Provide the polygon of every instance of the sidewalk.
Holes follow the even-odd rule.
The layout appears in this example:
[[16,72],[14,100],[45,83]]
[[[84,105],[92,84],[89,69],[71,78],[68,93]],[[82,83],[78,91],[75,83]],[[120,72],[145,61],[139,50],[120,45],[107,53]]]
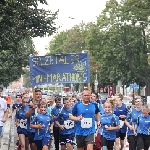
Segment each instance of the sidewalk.
[[12,118],[8,118],[3,127],[2,138],[1,139],[1,143],[0,150],[9,150],[10,144],[10,139],[11,135],[10,132],[11,134],[10,130],[11,132]]

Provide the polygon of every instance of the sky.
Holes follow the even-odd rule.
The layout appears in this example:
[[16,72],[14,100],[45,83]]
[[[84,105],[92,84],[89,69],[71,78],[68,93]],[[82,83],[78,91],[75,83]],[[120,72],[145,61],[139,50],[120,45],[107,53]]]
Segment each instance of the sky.
[[[40,8],[49,9],[53,12],[59,10],[58,17],[58,18],[56,21],[56,25],[57,27],[61,26],[61,29],[60,27],[59,31],[63,31],[64,30],[69,29],[75,25],[76,25],[82,22],[82,21],[86,23],[92,21],[92,22],[96,21],[96,16],[98,16],[105,7],[105,5],[108,0],[47,0],[48,4],[48,6],[43,5],[39,5]],[[47,37],[41,38],[38,37],[33,39],[36,51],[38,51],[40,56],[45,55],[47,51],[45,49],[52,38],[52,35],[51,37]],[[75,19],[70,19],[73,18]]]

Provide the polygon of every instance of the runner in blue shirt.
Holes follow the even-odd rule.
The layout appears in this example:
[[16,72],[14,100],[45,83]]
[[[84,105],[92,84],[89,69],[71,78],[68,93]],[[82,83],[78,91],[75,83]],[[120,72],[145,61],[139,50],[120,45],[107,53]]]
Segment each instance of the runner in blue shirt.
[[17,121],[16,119],[17,123],[16,121],[17,128],[17,132],[18,134],[21,147],[22,150],[28,149],[29,146],[27,142],[28,141],[27,132],[27,118],[25,116],[25,106],[28,101],[28,98],[23,98],[22,101],[22,106],[19,107],[16,112],[16,117]]
[[[99,127],[97,127],[97,124],[95,120],[95,130],[96,128],[95,135],[95,141],[93,146],[93,150],[100,150],[101,148],[101,136],[99,131],[100,131]],[[101,110],[101,105],[99,99],[98,93],[92,92],[91,95],[91,100],[92,100],[97,103],[99,110],[100,112]],[[101,112],[100,113],[101,115]]]
[[103,106],[104,106],[105,113],[101,115],[100,120],[102,131],[101,144],[102,142],[103,149],[112,150],[113,150],[114,142],[116,138],[116,133],[119,128],[120,130],[120,126],[119,119],[116,115],[112,113],[112,105],[111,103],[106,101]]
[[48,147],[50,143],[50,133],[52,129],[53,125],[51,117],[50,118],[49,114],[47,114],[46,110],[47,106],[47,103],[45,101],[41,101],[40,103],[39,110],[38,114],[34,116],[32,123],[31,121],[30,127],[35,129],[35,135],[34,139],[37,147],[37,150],[48,150]]
[[[56,104],[54,108],[52,109],[51,114],[53,120],[54,122],[57,118],[63,107],[63,105],[61,103],[61,98],[59,97],[55,97],[55,102]],[[54,139],[55,149],[58,150],[59,150],[59,127],[54,123],[53,131]]]
[[129,145],[129,150],[135,150],[137,146],[137,136],[134,135],[135,125],[136,125],[138,116],[142,114],[142,101],[141,97],[136,97],[134,101],[135,103],[135,108],[131,108],[127,115],[127,117],[125,121],[125,123],[128,127],[127,133],[127,137]]
[[114,110],[114,114],[119,117],[120,126],[120,130],[117,131],[117,133],[115,143],[115,149],[119,149],[119,142],[121,145],[121,150],[124,148],[124,140],[126,136],[127,127],[125,123],[124,122],[127,115],[128,109],[127,109],[125,104],[122,102],[123,98],[123,95],[120,93],[119,93],[115,95],[115,103],[116,105]]
[[28,138],[30,146],[30,149],[32,150],[36,150],[36,145],[34,140],[35,134],[35,129],[31,128],[30,127],[30,123],[33,119],[35,115],[39,110],[39,104],[42,98],[42,93],[40,89],[35,89],[35,100],[30,100],[30,101],[28,105],[26,105],[26,112],[25,114],[27,118],[27,124]]
[[20,95],[16,95],[16,101],[12,106],[12,111],[10,115],[11,117],[14,111],[15,110],[21,106],[22,104],[22,96]]
[[64,98],[63,101],[64,106],[61,112],[60,112],[58,117],[56,121],[55,122],[58,126],[60,128],[59,133],[60,137],[60,141],[61,149],[67,149],[72,150],[73,148],[75,134],[74,121],[69,120],[69,115],[72,111],[71,103],[69,99],[68,98]]
[[87,148],[87,150],[89,150],[93,149],[94,140],[95,128],[95,118],[99,127],[99,122],[100,116],[99,109],[96,103],[90,100],[90,98],[91,94],[89,90],[84,90],[82,93],[82,101],[79,101],[75,104],[73,108],[72,113],[69,117],[71,120],[76,121],[76,125],[75,129],[77,146],[78,150],[84,150],[85,145]]
[[148,106],[143,106],[142,110],[142,114],[138,117],[136,127],[134,128],[137,128],[137,134],[136,132],[134,133],[136,136],[136,133],[138,138],[137,141],[137,149],[144,150],[148,150],[150,145],[150,116],[149,114],[150,110]]

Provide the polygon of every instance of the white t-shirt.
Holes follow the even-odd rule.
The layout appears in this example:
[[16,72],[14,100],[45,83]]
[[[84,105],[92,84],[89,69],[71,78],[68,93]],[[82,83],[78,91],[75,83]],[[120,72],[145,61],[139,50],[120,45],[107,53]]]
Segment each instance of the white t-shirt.
[[4,116],[4,111],[7,111],[7,103],[5,99],[4,98],[0,98],[0,126],[3,126],[3,124],[2,120]]

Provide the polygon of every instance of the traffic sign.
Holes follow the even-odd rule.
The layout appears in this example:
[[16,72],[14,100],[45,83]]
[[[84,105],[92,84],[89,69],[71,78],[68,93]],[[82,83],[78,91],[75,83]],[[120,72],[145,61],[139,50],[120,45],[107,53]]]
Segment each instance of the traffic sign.
[[135,84],[130,84],[130,88],[133,88],[135,90],[139,90],[139,85]]
[[98,81],[96,79],[94,85],[98,85]]
[[135,85],[134,88],[134,90],[139,90],[139,85]]

